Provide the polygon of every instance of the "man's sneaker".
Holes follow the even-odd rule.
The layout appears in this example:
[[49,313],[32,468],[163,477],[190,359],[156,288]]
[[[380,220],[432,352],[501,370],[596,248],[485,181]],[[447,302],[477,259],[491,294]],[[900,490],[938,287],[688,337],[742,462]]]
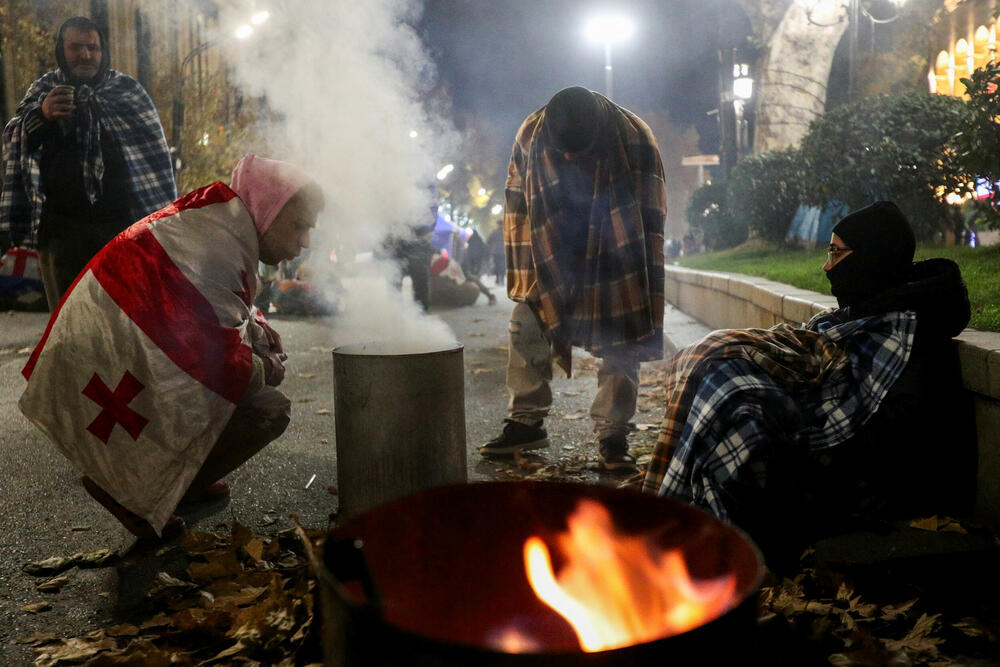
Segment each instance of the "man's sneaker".
[[540,449],[549,447],[546,430],[542,426],[542,421],[538,422],[534,425],[527,425],[511,420],[506,420],[502,433],[497,437],[480,447],[479,452],[484,456],[511,456],[521,451]]
[[626,438],[623,434],[608,437],[599,441],[599,460],[601,469],[607,471],[636,471],[636,459],[629,451]]

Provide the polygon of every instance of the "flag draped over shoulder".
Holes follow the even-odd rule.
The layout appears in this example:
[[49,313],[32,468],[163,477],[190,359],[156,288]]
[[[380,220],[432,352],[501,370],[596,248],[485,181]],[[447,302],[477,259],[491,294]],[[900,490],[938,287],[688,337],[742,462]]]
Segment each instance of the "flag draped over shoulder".
[[146,519],[157,531],[163,526],[207,456],[248,387],[252,372],[251,341],[256,339],[253,300],[257,285],[258,240],[251,217],[234,191],[217,182],[193,192],[127,228],[93,258],[64,297],[24,369],[28,385],[18,404],[23,412],[83,472],[128,509]]
[[874,413],[910,358],[917,318],[913,312],[894,312],[837,323],[826,312],[815,317],[804,329],[782,324],[768,329],[722,330],[709,333],[704,339],[679,351],[671,360],[666,382],[667,405],[658,443],[643,480],[643,490],[675,498],[704,507],[722,518],[728,518],[722,491],[730,480],[751,480],[762,472],[753,465],[778,446],[818,450],[838,445],[853,435]]

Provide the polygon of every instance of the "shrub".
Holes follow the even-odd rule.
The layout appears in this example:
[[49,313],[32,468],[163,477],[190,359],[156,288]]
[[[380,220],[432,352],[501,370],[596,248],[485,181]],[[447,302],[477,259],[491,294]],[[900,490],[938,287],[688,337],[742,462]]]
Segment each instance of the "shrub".
[[748,235],[748,229],[745,219],[739,215],[734,215],[728,205],[728,189],[725,183],[711,183],[701,187],[693,193],[687,208],[687,217],[690,227],[701,231],[706,250],[719,250],[735,246],[745,241]]
[[973,204],[980,215],[980,222],[991,228],[1000,228],[1000,187],[996,186],[1000,178],[1000,125],[996,122],[1000,114],[1000,63],[991,62],[973,72],[970,79],[962,78],[970,98],[967,104],[968,112],[962,121],[960,131],[954,138],[953,146],[957,161],[963,170],[966,182],[974,182],[979,178],[987,196]]
[[763,153],[746,158],[736,165],[727,182],[727,206],[732,216],[742,216],[753,236],[773,243],[782,244],[802,198],[804,177],[803,168],[800,152],[794,148]]
[[942,197],[959,186],[961,172],[948,148],[950,140],[960,129],[966,110],[965,103],[956,98],[925,93],[912,93],[903,95],[883,95],[865,98],[833,110],[813,122],[800,148],[807,170],[803,183],[806,203],[821,205],[832,199],[843,200],[852,210],[881,199],[893,200],[908,215],[918,239],[929,240],[946,225],[952,214]]

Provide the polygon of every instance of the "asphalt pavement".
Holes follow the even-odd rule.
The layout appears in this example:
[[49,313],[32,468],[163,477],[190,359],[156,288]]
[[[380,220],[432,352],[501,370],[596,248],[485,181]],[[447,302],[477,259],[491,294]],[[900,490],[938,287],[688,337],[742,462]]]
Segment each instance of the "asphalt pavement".
[[[157,571],[182,570],[180,551],[169,544],[137,545],[129,533],[85,493],[79,482],[79,473],[20,413],[16,404],[26,384],[19,373],[48,321],[47,313],[0,312],[0,535],[0,665],[31,664],[32,650],[14,641],[40,631],[68,637],[119,622],[145,593]],[[332,351],[350,320],[349,312],[333,318],[271,316],[272,323],[281,334],[289,359],[283,389],[293,402],[293,418],[285,434],[228,477],[232,498],[184,515],[189,527],[204,530],[223,529],[235,519],[260,534],[273,534],[291,527],[290,514],[296,513],[305,527],[324,528],[337,508],[332,375]],[[525,478],[570,480],[591,483],[617,484],[622,478],[598,472],[590,422],[586,415],[596,387],[594,360],[584,353],[576,353],[574,378],[565,378],[556,370],[553,411],[546,423],[553,446],[516,462],[486,460],[478,454],[478,445],[499,433],[508,400],[504,384],[508,318],[512,304],[500,289],[494,289],[500,303],[490,307],[483,296],[472,306],[431,312],[448,324],[464,347],[468,477],[470,482]],[[123,559],[114,567],[72,569],[69,582],[57,593],[40,593],[35,586],[40,580],[21,571],[26,563],[102,549],[116,550]],[[668,350],[700,337],[707,329],[669,306],[666,318]],[[633,434],[633,446],[640,454],[651,449],[656,432],[648,430]],[[657,424],[663,412],[646,401],[634,421]],[[52,608],[39,613],[25,612],[25,605],[47,600]]]

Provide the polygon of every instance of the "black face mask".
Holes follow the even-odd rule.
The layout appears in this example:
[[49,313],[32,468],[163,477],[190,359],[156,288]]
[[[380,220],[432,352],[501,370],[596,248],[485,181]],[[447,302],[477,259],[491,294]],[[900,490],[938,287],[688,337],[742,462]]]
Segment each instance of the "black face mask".
[[841,308],[855,306],[865,300],[872,292],[872,283],[870,277],[864,269],[863,263],[858,261],[852,253],[838,262],[835,266],[827,271],[826,275],[830,283],[832,294],[836,297]]
[[906,281],[906,273],[896,270],[886,271],[884,263],[865,256],[863,252],[853,251],[825,273],[831,286],[831,292],[838,300],[838,304],[841,308],[857,306],[883,292]]

